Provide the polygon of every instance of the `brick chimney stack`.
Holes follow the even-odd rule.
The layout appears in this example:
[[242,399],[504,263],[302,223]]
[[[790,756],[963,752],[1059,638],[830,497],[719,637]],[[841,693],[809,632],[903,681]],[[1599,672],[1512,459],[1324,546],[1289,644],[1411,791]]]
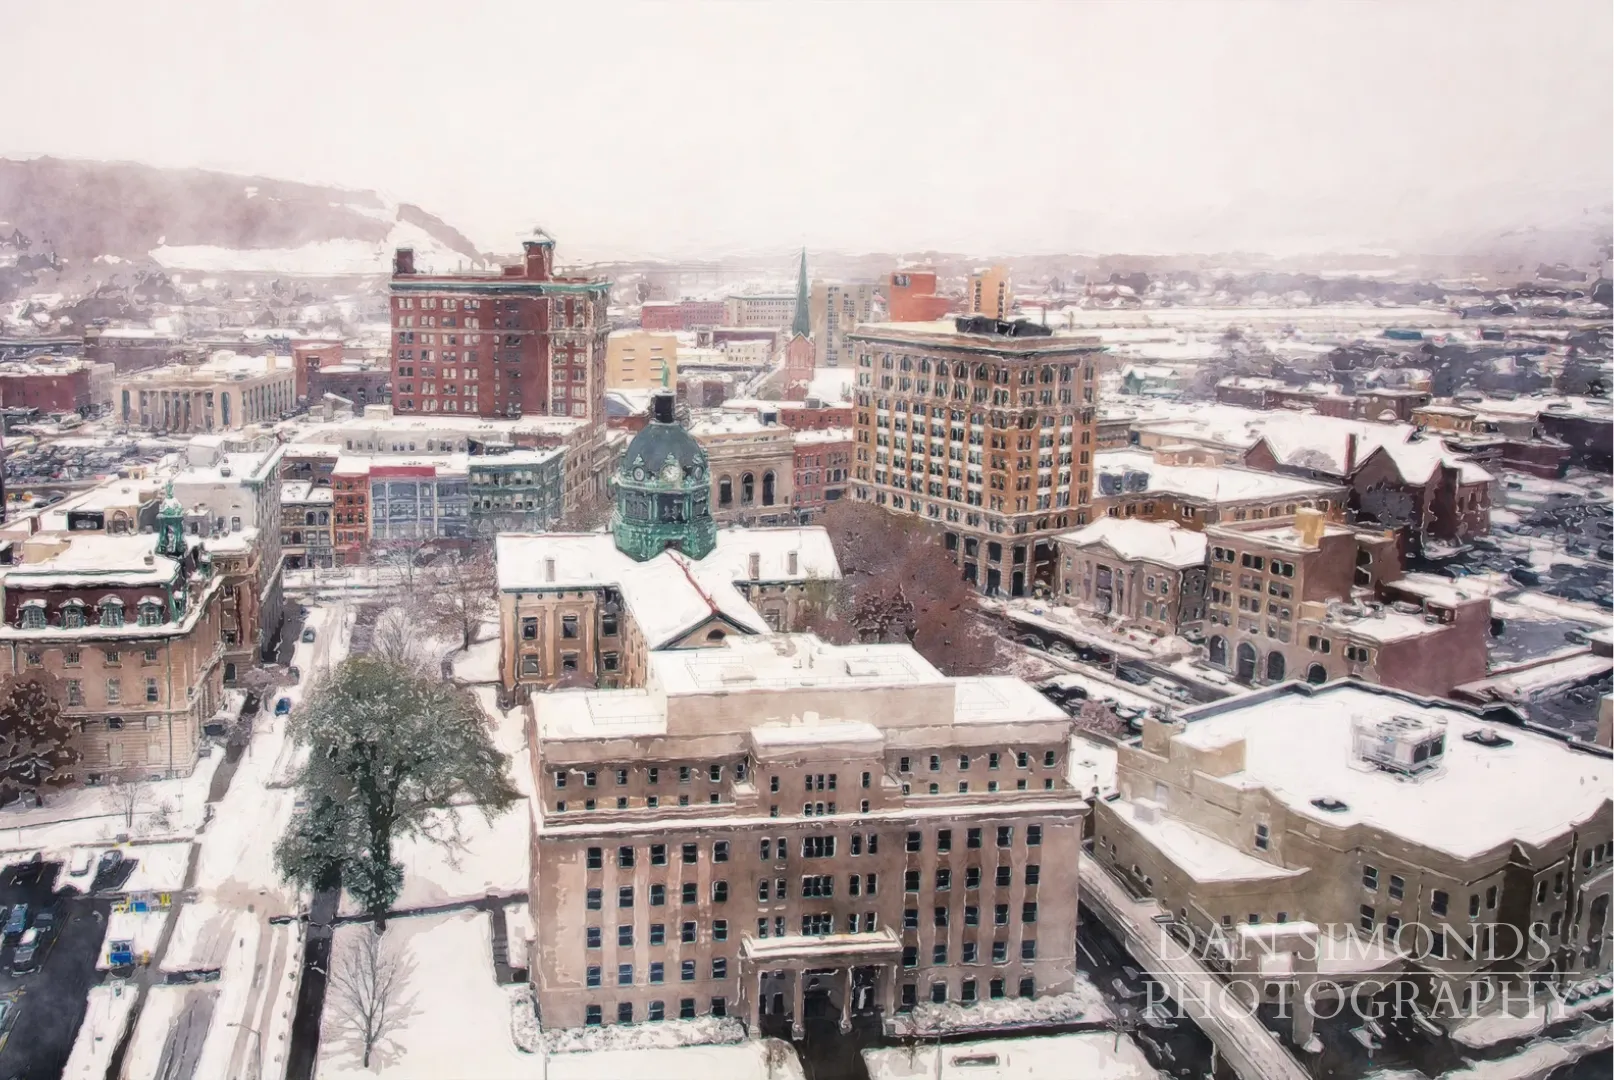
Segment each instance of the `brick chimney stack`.
[[413,275],[415,271],[413,248],[401,247],[395,250],[393,269],[394,276]]

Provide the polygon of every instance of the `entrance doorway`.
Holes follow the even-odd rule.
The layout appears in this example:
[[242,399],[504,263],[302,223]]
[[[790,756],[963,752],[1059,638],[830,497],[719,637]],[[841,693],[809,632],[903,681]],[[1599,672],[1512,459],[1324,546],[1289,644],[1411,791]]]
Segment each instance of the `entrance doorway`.
[[1247,642],[1239,644],[1237,651],[1237,664],[1236,677],[1239,682],[1249,684],[1254,683],[1257,667],[1257,654],[1255,648]]

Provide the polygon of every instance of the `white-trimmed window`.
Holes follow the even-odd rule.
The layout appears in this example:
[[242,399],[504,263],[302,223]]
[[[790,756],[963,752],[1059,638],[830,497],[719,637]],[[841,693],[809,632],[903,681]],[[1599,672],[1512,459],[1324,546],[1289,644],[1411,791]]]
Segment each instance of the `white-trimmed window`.
[[114,596],[109,596],[102,599],[99,606],[100,616],[100,625],[104,627],[120,627],[124,625],[124,605],[121,598]]

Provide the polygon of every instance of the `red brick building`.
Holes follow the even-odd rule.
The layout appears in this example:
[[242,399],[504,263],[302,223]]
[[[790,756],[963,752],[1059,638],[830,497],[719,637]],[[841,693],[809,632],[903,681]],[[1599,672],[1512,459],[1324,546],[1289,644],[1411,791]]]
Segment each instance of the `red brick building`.
[[677,301],[647,301],[641,306],[640,325],[645,330],[682,331],[716,327],[723,323],[726,308],[722,301],[681,300]]
[[608,281],[554,275],[554,240],[541,233],[523,243],[523,261],[489,272],[436,275],[416,273],[412,249],[397,249],[391,281],[392,364],[393,405],[400,415],[441,413],[482,416],[554,415],[604,421]]
[[951,303],[944,297],[936,295],[936,273],[926,270],[904,270],[891,273],[887,285],[889,322],[926,322],[941,319],[947,312]]
[[794,505],[802,522],[814,520],[829,504],[842,498],[850,481],[853,449],[853,432],[849,426],[822,430],[800,431],[795,435],[794,458],[795,489]]
[[362,561],[369,537],[369,465],[367,457],[338,462],[330,476],[333,493],[333,557],[336,565],[354,565]]
[[384,403],[390,400],[391,368],[365,363],[343,363],[332,366],[313,369],[308,372],[307,399],[310,403],[318,403],[328,392],[353,402],[355,408]]
[[310,400],[310,376],[316,371],[337,366],[342,363],[344,346],[341,341],[326,340],[294,341],[291,346],[296,382],[296,396],[299,401]]
[[[22,361],[0,365],[0,407],[37,409],[41,414],[74,413],[89,416],[110,405],[110,365],[90,365],[79,360],[67,360],[57,363]],[[96,380],[96,367],[107,374]],[[96,389],[102,390],[102,400],[97,400]]]

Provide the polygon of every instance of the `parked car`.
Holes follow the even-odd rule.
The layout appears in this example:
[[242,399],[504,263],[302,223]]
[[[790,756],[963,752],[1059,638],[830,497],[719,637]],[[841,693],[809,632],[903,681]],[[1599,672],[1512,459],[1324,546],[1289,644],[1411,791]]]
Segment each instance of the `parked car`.
[[290,697],[282,696],[276,702],[274,709],[274,715],[279,716],[284,716],[289,714],[292,707],[292,703]]
[[35,928],[30,928],[20,934],[16,948],[13,955],[11,972],[16,977],[37,971],[42,963],[42,953],[45,942],[42,932]]
[[115,848],[103,853],[98,862],[97,875],[113,873],[120,865],[123,860],[122,852]]
[[28,904],[18,904],[11,911],[4,926],[4,940],[9,942],[18,939],[27,928]]
[[80,877],[86,876],[95,860],[93,849],[85,848],[79,848],[74,851],[69,868],[69,876]]
[[316,639],[316,633],[315,629],[311,627],[304,628],[300,636],[300,641],[304,643],[313,643]]
[[1136,685],[1147,685],[1151,678],[1147,673],[1133,668],[1119,668],[1116,674],[1121,681]]
[[57,912],[55,908],[46,908],[39,911],[33,919],[33,928],[45,934],[53,934],[57,927]]

